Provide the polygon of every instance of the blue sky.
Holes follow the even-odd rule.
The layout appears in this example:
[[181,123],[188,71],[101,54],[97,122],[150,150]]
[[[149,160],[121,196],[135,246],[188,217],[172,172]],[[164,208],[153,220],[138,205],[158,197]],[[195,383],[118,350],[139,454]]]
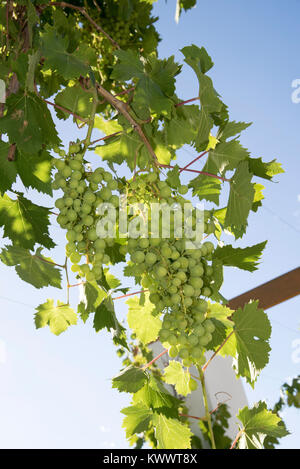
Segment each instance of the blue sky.
[[[242,142],[254,156],[269,160],[276,158],[282,163],[286,173],[276,178],[279,183],[266,183],[264,208],[250,217],[248,235],[238,244],[243,246],[269,240],[259,271],[252,274],[226,268],[223,292],[225,297],[230,298],[283,273],[299,266],[300,203],[299,166],[300,145],[299,141],[300,105],[292,102],[292,81],[300,77],[299,54],[299,0],[274,1],[200,0],[196,8],[181,17],[179,24],[174,23],[175,0],[159,0],[155,5],[155,12],[160,18],[157,25],[163,39],[159,49],[161,58],[173,55],[182,63],[181,48],[192,43],[205,47],[215,63],[211,73],[215,87],[229,107],[231,119],[254,123],[242,136]],[[127,444],[121,426],[120,409],[129,403],[129,397],[111,389],[110,378],[120,369],[120,363],[114,352],[109,333],[95,333],[90,324],[80,324],[58,337],[51,335],[48,329],[36,331],[33,322],[34,307],[51,297],[64,298],[65,292],[54,292],[50,289],[36,290],[19,279],[12,268],[1,266],[0,317],[0,448],[126,448]],[[270,363],[261,375],[254,391],[246,387],[249,403],[265,398],[271,406],[278,397],[280,385],[286,380],[300,373],[300,296],[267,311],[273,330]],[[282,441],[282,448],[300,447],[299,412],[291,410],[285,413],[286,424],[293,434]],[[184,100],[196,96],[198,86],[192,71],[186,65],[178,81],[178,93]],[[63,241],[64,236],[54,221],[52,232],[60,246],[56,251],[56,260],[61,260],[64,254]],[[70,124],[58,125],[66,142],[74,137],[75,128]],[[194,153],[183,149],[177,157],[180,162],[187,163]],[[126,305],[120,301],[117,308],[120,319],[126,315]],[[36,200],[51,206],[49,198],[33,194]],[[76,303],[79,292],[73,288],[71,302]],[[99,156],[91,155],[91,161],[97,164]]]

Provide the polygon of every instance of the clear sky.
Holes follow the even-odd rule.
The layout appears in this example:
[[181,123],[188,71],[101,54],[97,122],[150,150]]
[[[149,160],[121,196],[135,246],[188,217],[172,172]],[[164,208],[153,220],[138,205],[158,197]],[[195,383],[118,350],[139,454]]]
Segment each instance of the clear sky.
[[[224,296],[230,298],[299,266],[300,205],[299,164],[300,144],[299,140],[300,118],[300,105],[292,102],[292,81],[300,78],[299,49],[299,24],[300,4],[298,0],[281,1],[199,0],[197,7],[182,16],[178,26],[174,21],[175,0],[159,0],[155,5],[155,13],[160,17],[158,28],[163,40],[159,48],[161,58],[174,54],[178,61],[182,61],[181,48],[192,43],[205,47],[215,63],[211,73],[215,87],[229,107],[231,119],[254,122],[242,138],[243,145],[248,147],[254,157],[262,157],[267,161],[276,158],[282,163],[286,173],[277,177],[278,184],[267,183],[264,208],[250,217],[248,234],[238,245],[245,246],[269,239],[259,271],[252,274],[229,268],[225,270]],[[120,363],[114,352],[109,333],[96,334],[89,323],[72,327],[59,337],[51,335],[48,329],[35,331],[33,320],[34,308],[48,298],[64,298],[65,292],[55,292],[51,289],[36,290],[18,278],[13,269],[1,265],[0,313],[0,448],[127,448],[121,424],[120,409],[129,403],[128,396],[111,389],[110,378],[120,370]],[[278,399],[280,384],[300,373],[300,296],[267,311],[272,324],[272,351],[268,367],[262,373],[253,392],[247,385],[246,392],[250,403],[263,398],[271,405]],[[284,416],[291,435],[282,441],[281,448],[300,448],[300,411],[288,410]],[[187,99],[197,95],[197,81],[186,65],[178,81],[178,92],[180,97]],[[58,124],[66,142],[74,137],[75,128],[70,124]],[[63,244],[64,235],[54,221],[52,232],[57,242]],[[178,156],[180,162],[188,162],[194,152],[182,150]],[[126,303],[118,303],[118,317],[123,318],[126,312]],[[51,199],[34,194],[35,200],[51,206]],[[64,250],[62,245],[56,251],[56,261],[63,259]],[[72,293],[72,302],[76,303],[79,293],[76,287]],[[91,162],[98,163],[98,157],[91,154]]]

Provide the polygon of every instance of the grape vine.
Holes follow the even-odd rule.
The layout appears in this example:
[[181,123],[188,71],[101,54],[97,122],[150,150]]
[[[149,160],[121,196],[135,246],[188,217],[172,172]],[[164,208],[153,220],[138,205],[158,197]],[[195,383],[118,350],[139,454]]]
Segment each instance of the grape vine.
[[[160,38],[156,30],[151,0],[75,0],[71,2],[47,2],[43,0],[0,1],[1,53],[0,78],[6,85],[6,99],[0,106],[0,152],[1,162],[0,189],[0,223],[5,241],[0,257],[5,266],[14,266],[21,279],[37,288],[49,286],[60,289],[66,276],[67,302],[48,300],[36,307],[35,324],[37,328],[48,326],[57,336],[79,320],[85,322],[91,317],[96,331],[109,329],[124,367],[112,380],[113,388],[132,395],[131,405],[121,411],[125,416],[123,423],[129,443],[139,448],[145,443],[157,449],[199,448],[206,444],[213,448],[264,448],[264,441],[281,438],[288,433],[278,414],[261,401],[251,408],[245,407],[238,414],[239,426],[235,440],[230,442],[225,434],[229,414],[224,402],[210,410],[205,381],[205,371],[216,355],[233,356],[235,373],[253,386],[269,359],[271,327],[267,316],[255,300],[235,311],[230,310],[221,292],[224,265],[255,272],[266,242],[241,249],[223,242],[224,231],[239,240],[246,234],[249,214],[258,210],[262,204],[264,187],[255,178],[269,180],[283,171],[279,162],[253,158],[240,142],[240,135],[251,124],[229,120],[229,112],[208,75],[213,63],[206,50],[195,45],[181,49],[184,64],[178,64],[173,57],[159,59],[157,49]],[[176,79],[184,66],[191,66],[199,83],[199,95],[183,101],[176,93]],[[56,247],[49,234],[50,221],[54,218],[66,235],[65,262],[56,262],[42,253]],[[74,130],[86,129],[85,138],[76,137],[66,146],[59,135],[57,122],[73,121]],[[202,391],[205,415],[191,416],[184,398],[199,387]],[[30,199],[24,196],[25,189],[33,189],[53,198],[55,209],[36,204],[33,190]],[[126,325],[118,320],[115,304],[120,298],[127,298],[128,312]],[[188,144],[197,155],[186,165],[180,163],[180,148]],[[195,1],[177,0],[176,18],[195,5]],[[81,287],[83,298],[78,305],[71,304],[69,290],[77,286]],[[202,438],[192,433],[190,423],[192,419],[198,420]],[[159,340],[164,349],[155,357],[150,344]],[[121,281],[110,273],[111,265],[118,265]],[[133,293],[126,284],[128,277],[138,286]],[[91,151],[100,157],[97,166],[90,160]],[[167,357],[167,367],[157,366],[161,357]],[[188,183],[183,182],[186,175],[191,176]]]

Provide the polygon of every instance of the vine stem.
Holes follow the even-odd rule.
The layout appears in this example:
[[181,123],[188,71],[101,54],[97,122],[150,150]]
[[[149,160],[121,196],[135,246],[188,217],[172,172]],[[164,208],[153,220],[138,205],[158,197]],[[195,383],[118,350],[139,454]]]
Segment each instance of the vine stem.
[[149,291],[147,290],[142,290],[140,291],[131,293],[117,297],[111,299],[116,300],[124,298],[138,294],[143,293]]
[[215,352],[206,363],[202,368],[202,372],[204,373],[206,369],[211,362],[216,356],[224,346],[233,334],[236,331],[232,330],[231,332],[226,338],[223,342],[218,348]]
[[88,121],[88,120],[81,117],[77,114],[55,103],[53,103],[43,98],[39,95],[40,98],[46,103],[54,107],[63,111],[63,112],[67,112],[69,114],[74,116],[74,117],[82,122],[87,123]]
[[90,116],[89,121],[87,134],[85,139],[84,150],[84,155],[87,150],[90,144],[92,132],[94,127],[95,116],[97,108],[98,100],[97,92],[95,88],[93,91],[94,96],[93,97],[92,107]]
[[153,160],[154,166],[160,166],[156,155],[149,141],[143,131],[141,127],[133,118],[128,111],[128,105],[114,96],[108,91],[104,88],[98,83],[96,84],[98,91],[104,98],[108,102],[121,114],[125,117],[127,121],[131,124],[133,128],[138,134],[140,138],[146,147]]
[[206,417],[199,417],[185,414],[179,413],[179,416],[183,417],[190,418],[202,421],[206,421]]
[[166,349],[162,352],[147,364],[142,368],[144,370],[148,368],[149,367],[160,358],[169,351]]
[[183,168],[180,171],[180,173],[185,170],[194,163],[198,160],[204,156],[210,151],[208,150],[204,152],[199,155],[193,160],[189,163]]
[[[179,170],[183,170],[185,171],[192,172],[204,175],[211,177],[216,178],[223,181],[230,182],[231,182],[230,180],[220,176],[207,172],[195,170],[187,168],[179,168]],[[174,166],[162,164],[159,164],[160,167],[173,169],[174,167]]]
[[69,299],[70,301],[69,295],[70,297],[69,292],[70,287],[69,280],[68,270],[67,263],[67,259],[68,261],[67,255],[65,259],[64,269],[66,274],[67,288],[67,302],[68,306],[70,302]]
[[189,103],[200,99],[199,97],[194,97],[196,98],[187,99],[189,100],[182,101],[176,104],[175,103],[175,107],[178,107]]
[[105,31],[104,31],[102,27],[97,24],[89,15],[86,10],[82,7],[76,6],[72,4],[64,2],[50,2],[49,5],[45,5],[48,6],[58,6],[64,8],[68,8],[73,9],[80,12],[94,27],[96,29],[100,32],[105,36],[106,36],[109,41],[118,49],[120,49],[120,47],[118,43]]
[[205,408],[205,415],[208,425],[211,443],[212,449],[216,449],[216,447],[213,430],[212,425],[212,421],[211,416],[208,405],[208,401],[206,389],[205,380],[204,374],[200,366],[198,367],[197,365],[197,368],[199,373],[202,389],[204,406]]
[[61,268],[65,268],[65,265],[63,265],[50,261],[47,260],[37,255],[35,255],[33,256],[44,262]]
[[92,145],[100,141],[103,141],[118,135],[123,132],[121,131],[117,131],[119,132],[116,132],[112,134],[107,135],[101,138],[95,140],[91,142],[90,141],[90,145]]
[[244,430],[240,430],[237,435],[230,448],[230,450],[234,449],[240,438],[244,432]]

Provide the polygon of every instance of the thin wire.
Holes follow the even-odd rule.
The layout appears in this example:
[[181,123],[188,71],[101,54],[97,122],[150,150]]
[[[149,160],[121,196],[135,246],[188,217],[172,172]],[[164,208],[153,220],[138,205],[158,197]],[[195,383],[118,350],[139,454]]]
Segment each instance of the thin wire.
[[277,220],[286,225],[291,229],[297,233],[300,234],[300,229],[297,228],[293,225],[280,216],[275,212],[264,204],[263,203],[262,208],[263,208],[268,212],[272,214]]
[[24,306],[29,307],[32,309],[33,307],[35,310],[35,306],[24,303],[13,299],[1,296],[0,295],[0,299],[1,299],[14,303],[19,304]]

